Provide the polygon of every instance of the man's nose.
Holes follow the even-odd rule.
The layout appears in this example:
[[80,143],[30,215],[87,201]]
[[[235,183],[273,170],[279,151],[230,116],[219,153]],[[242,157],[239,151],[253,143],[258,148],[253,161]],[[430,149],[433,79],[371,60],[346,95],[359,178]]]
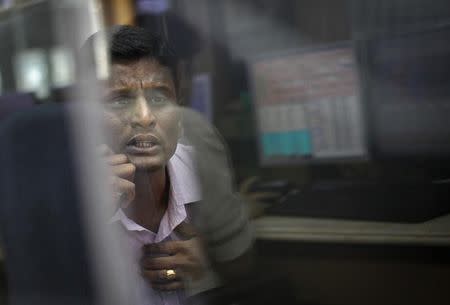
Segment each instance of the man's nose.
[[155,119],[156,119],[153,112],[151,108],[148,104],[146,99],[143,97],[138,97],[134,111],[134,113],[132,121],[132,125],[136,128],[138,126],[147,128],[148,127],[153,127],[155,123]]

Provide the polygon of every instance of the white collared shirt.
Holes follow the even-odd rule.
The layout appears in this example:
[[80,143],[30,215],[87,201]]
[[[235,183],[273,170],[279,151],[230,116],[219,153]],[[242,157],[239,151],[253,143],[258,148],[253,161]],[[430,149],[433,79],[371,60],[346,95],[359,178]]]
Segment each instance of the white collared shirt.
[[139,263],[142,256],[142,248],[145,244],[158,243],[164,241],[175,240],[179,239],[173,231],[178,225],[184,221],[188,221],[188,217],[185,205],[191,203],[196,202],[201,200],[201,192],[199,183],[196,174],[193,156],[193,148],[179,143],[174,154],[167,164],[167,171],[169,176],[170,182],[169,200],[167,209],[161,220],[159,227],[158,232],[153,232],[141,226],[126,216],[122,210],[118,210],[111,220],[112,223],[120,221],[125,229],[125,244],[127,248],[131,253],[133,268],[132,272],[138,276],[135,279],[136,294],[138,305],[181,305],[184,296],[182,291],[170,292],[162,292],[153,290],[148,281],[143,278],[140,274],[140,267]]

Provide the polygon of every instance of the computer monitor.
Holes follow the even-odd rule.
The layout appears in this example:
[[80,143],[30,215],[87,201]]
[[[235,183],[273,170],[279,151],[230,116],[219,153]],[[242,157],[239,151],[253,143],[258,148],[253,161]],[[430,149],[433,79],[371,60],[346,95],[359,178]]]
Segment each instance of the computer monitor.
[[356,39],[351,43],[344,43],[264,56],[255,60],[250,67],[258,126],[258,140],[262,165],[304,162],[314,163],[318,161],[331,163],[336,161],[360,159],[381,160],[448,160],[450,155],[450,73],[448,67],[450,63],[450,25],[436,25],[429,27],[422,27],[413,31],[402,31],[377,35],[361,35],[363,39]]
[[[306,168],[295,164],[326,164],[308,167],[309,179],[301,192],[279,205],[273,207],[269,212],[275,215],[403,222],[421,222],[449,213],[450,141],[450,41],[449,4],[439,0],[424,4],[417,1],[351,1],[352,41],[331,45],[325,45],[316,43],[317,47],[263,56],[255,60],[250,67],[255,109],[258,120],[258,137],[261,165],[271,169],[278,164],[287,165],[299,173]],[[341,167],[343,161],[357,160],[366,160],[361,167],[353,167],[353,162]]]
[[250,66],[250,72],[253,83],[253,90],[259,135],[260,159],[263,165],[286,163],[311,162],[344,159],[367,158],[367,149],[365,133],[365,123],[360,94],[358,71],[351,42],[342,43],[267,55],[257,58]]

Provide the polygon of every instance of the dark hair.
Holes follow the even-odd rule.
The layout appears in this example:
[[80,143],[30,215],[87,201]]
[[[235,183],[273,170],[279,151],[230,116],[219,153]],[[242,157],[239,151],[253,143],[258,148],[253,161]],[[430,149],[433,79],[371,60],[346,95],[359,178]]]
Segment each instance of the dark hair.
[[111,61],[114,62],[125,60],[133,61],[145,58],[155,59],[160,64],[169,68],[172,74],[176,88],[178,85],[178,72],[177,68],[178,64],[178,60],[173,49],[169,45],[169,44],[164,38],[157,34],[148,31],[142,28],[128,25],[119,25],[111,28],[111,30],[107,36],[109,40],[109,49]]
[[[178,92],[179,81],[178,66],[178,58],[173,50],[165,39],[159,35],[151,32],[139,27],[126,25],[117,25],[109,29],[104,33],[108,41],[108,49],[110,58],[112,63],[120,61],[136,61],[145,58],[153,59],[162,65],[168,67],[171,71],[175,86]],[[92,51],[94,46],[94,41],[99,36],[98,32],[88,38],[83,48]]]

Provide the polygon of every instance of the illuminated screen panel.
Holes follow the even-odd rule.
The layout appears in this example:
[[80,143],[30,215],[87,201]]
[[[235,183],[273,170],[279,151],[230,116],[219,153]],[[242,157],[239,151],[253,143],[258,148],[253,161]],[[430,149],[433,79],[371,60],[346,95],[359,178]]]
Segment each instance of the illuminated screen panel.
[[258,123],[260,155],[263,164],[278,163],[311,160],[321,160],[365,157],[367,153],[361,106],[359,95],[359,85],[353,51],[349,44],[297,51],[287,54],[271,55],[255,60],[251,66],[251,72]]

